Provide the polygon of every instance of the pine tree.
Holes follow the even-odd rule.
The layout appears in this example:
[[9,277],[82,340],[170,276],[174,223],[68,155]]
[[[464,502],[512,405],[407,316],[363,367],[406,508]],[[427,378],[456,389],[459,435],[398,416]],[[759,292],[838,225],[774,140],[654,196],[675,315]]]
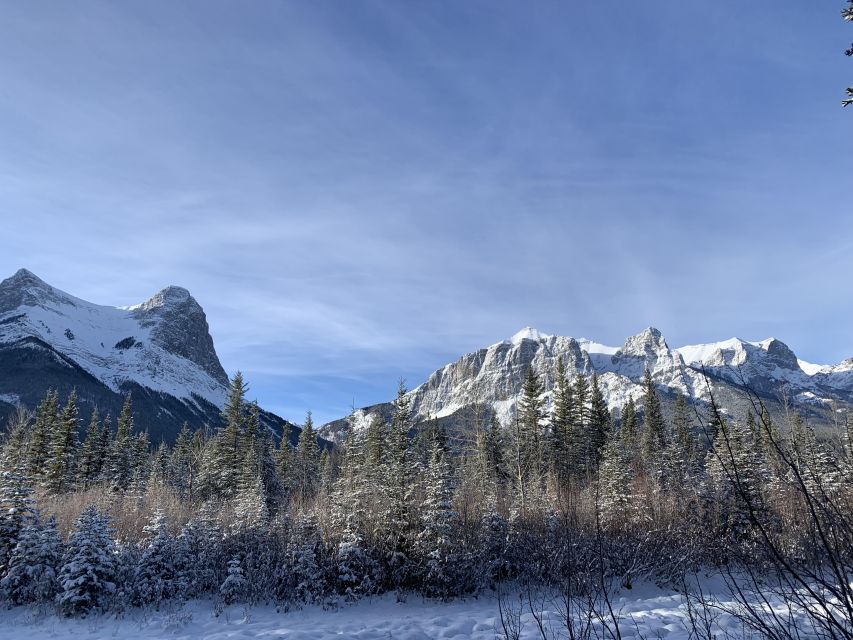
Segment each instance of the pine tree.
[[752,519],[766,515],[766,505],[763,499],[762,462],[750,429],[736,422],[731,423],[720,416],[717,432],[712,447],[706,457],[706,471],[711,487],[715,494],[719,522],[725,531],[737,538],[747,535]]
[[33,492],[30,479],[24,474],[23,468],[19,467],[0,473],[0,577],[5,574],[9,560],[16,546],[25,527],[32,523],[35,515],[34,504],[30,496]]
[[149,524],[144,527],[144,533],[147,539],[147,543],[138,562],[133,576],[132,601],[136,606],[155,605],[158,609],[161,602],[177,595],[179,590],[178,567],[176,561],[176,544],[168,532],[166,519],[162,511],[158,509],[154,513]]
[[647,463],[655,473],[659,469],[660,455],[664,449],[666,443],[665,439],[666,427],[662,413],[660,399],[649,369],[646,368],[644,374],[644,413],[643,452]]
[[52,442],[52,436],[56,430],[56,425],[58,421],[59,403],[58,393],[54,390],[49,390],[37,410],[36,419],[33,430],[30,443],[29,472],[33,478],[41,478],[45,472],[51,452]]
[[366,432],[366,463],[374,469],[379,467],[382,461],[386,440],[386,434],[387,426],[379,413],[371,415]]
[[95,505],[91,505],[82,512],[68,541],[59,575],[61,590],[58,597],[59,610],[67,616],[84,615],[94,610],[104,610],[116,588],[115,578],[117,569],[115,550],[108,518],[100,513]]
[[11,554],[5,576],[0,582],[0,592],[5,600],[15,605],[52,602],[58,593],[60,586],[58,574],[63,552],[63,545],[56,526],[55,518],[51,517],[47,522],[42,523],[36,514],[31,523],[24,527],[17,544]]
[[573,391],[574,408],[572,418],[572,424],[570,438],[575,444],[572,450],[573,456],[571,464],[577,474],[589,467],[588,455],[591,448],[589,442],[590,408],[589,404],[590,398],[589,382],[584,375],[578,375],[575,379]]
[[516,433],[515,452],[515,468],[516,488],[520,511],[523,515],[541,499],[544,493],[545,468],[543,463],[544,401],[542,397],[544,389],[540,379],[531,366],[527,370],[519,405]]
[[144,493],[151,470],[150,441],[149,435],[147,429],[137,434],[131,440],[130,463],[130,486],[137,495]]
[[423,562],[421,585],[423,593],[429,597],[446,599],[458,592],[457,577],[455,571],[459,562],[453,539],[455,522],[455,515],[453,509],[453,492],[450,468],[446,453],[437,441],[433,445],[430,466],[428,471],[425,500],[423,506],[423,525],[416,542],[416,548]]
[[590,397],[590,411],[588,433],[586,440],[588,447],[586,457],[589,462],[589,467],[591,471],[597,468],[601,460],[602,451],[612,430],[612,423],[611,416],[602,392],[600,388],[598,374],[593,373]]
[[682,489],[690,480],[698,475],[698,443],[692,433],[689,426],[688,406],[685,396],[679,392],[676,398],[672,422],[673,430],[672,437],[667,439],[666,449],[664,457],[666,481],[670,488],[676,490]]
[[225,604],[230,605],[244,600],[247,596],[249,585],[244,576],[240,557],[234,556],[228,563],[228,573],[219,590]]
[[83,488],[87,488],[97,481],[100,475],[103,462],[101,456],[101,429],[99,412],[97,408],[94,408],[91,415],[84,442],[81,451],[79,473]]
[[404,381],[400,380],[387,442],[383,452],[382,468],[376,478],[382,491],[381,510],[380,517],[377,522],[377,537],[384,538],[387,570],[393,586],[397,588],[404,587],[410,578],[411,526],[410,500],[413,486],[409,431],[411,427],[411,408]]
[[293,582],[293,596],[295,600],[308,604],[319,602],[326,590],[324,574],[321,564],[321,534],[316,519],[312,516],[301,516],[294,530],[291,545],[291,562]]
[[302,503],[313,497],[316,491],[320,468],[319,469],[320,452],[310,410],[307,414],[305,423],[300,434],[296,454],[297,485],[296,489]]
[[112,417],[108,414],[104,419],[100,430],[98,451],[99,467],[98,481],[102,481],[108,479],[110,470],[110,456],[113,436],[112,429]]
[[625,437],[631,435],[623,429],[620,433],[609,438],[603,452],[599,475],[598,494],[598,507],[600,511],[602,524],[607,528],[618,527],[632,524],[636,516],[636,497],[633,490],[633,477],[629,444]]
[[274,453],[274,461],[276,470],[280,485],[280,493],[279,497],[281,504],[290,495],[293,489],[294,466],[293,455],[290,443],[290,423],[285,423],[283,427],[283,431],[279,446]]
[[224,428],[218,433],[214,441],[213,458],[209,472],[211,477],[208,482],[216,495],[223,497],[231,497],[235,495],[238,489],[240,473],[240,466],[242,461],[241,440],[245,434],[246,423],[245,404],[245,396],[247,389],[241,373],[237,372],[231,381],[228,398],[223,413],[225,424]]
[[132,479],[132,441],[134,429],[134,422],[132,410],[132,394],[128,393],[125,399],[121,413],[118,420],[116,434],[111,446],[109,457],[109,479],[114,489],[124,492],[129,486]]
[[192,500],[192,488],[195,472],[194,466],[195,458],[193,454],[193,440],[189,425],[185,422],[180,431],[171,452],[166,471],[166,477],[168,484],[176,489],[181,497],[188,500]]
[[184,527],[178,539],[180,552],[177,556],[176,565],[176,580],[182,593],[188,597],[195,597],[218,590],[220,586],[216,569],[219,560],[218,551],[221,547],[222,534],[216,523],[211,506],[208,504],[203,506],[198,515]]
[[45,478],[45,485],[48,491],[55,494],[59,494],[70,489],[73,485],[75,480],[77,454],[78,410],[76,404],[76,391],[72,391],[55,426],[54,432],[51,436],[50,458],[47,462],[47,470]]
[[562,356],[558,357],[555,379],[554,402],[554,410],[551,422],[554,450],[553,455],[555,471],[562,486],[574,472],[573,463],[577,458],[574,448],[578,445],[572,438],[573,431],[574,398],[572,386],[568,378],[566,368]]

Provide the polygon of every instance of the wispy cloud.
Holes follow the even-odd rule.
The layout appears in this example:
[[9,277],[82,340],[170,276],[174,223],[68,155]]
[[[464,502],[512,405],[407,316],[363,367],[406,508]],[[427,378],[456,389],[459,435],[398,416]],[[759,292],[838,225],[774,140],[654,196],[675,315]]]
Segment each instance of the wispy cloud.
[[310,407],[321,420],[390,395],[400,374],[414,383],[459,354],[507,337],[524,325],[616,343],[648,324],[659,325],[673,344],[741,335],[750,339],[776,333],[809,360],[836,360],[853,354],[849,329],[849,240],[853,225],[847,201],[853,121],[836,106],[842,57],[828,42],[836,35],[836,17],[793,5],[766,12],[747,6],[625,6],[616,18],[605,5],[552,3],[477,2],[408,4],[390,2],[338,3],[151,3],[135,6],[95,2],[5,6],[0,53],[0,198],[3,240],[0,267],[9,274],[24,264],[57,286],[98,302],[131,305],[171,282],[189,287],[205,308],[225,367],[247,372],[261,401],[295,419]]

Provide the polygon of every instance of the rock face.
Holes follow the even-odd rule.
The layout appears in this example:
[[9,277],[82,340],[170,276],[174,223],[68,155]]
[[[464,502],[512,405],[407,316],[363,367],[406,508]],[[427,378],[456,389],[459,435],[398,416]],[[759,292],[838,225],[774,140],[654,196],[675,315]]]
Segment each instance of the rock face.
[[[416,422],[437,419],[451,430],[462,428],[469,420],[486,418],[493,413],[504,422],[514,420],[525,372],[531,365],[544,381],[546,401],[551,401],[558,358],[562,358],[571,377],[596,373],[609,407],[616,417],[629,397],[642,404],[644,371],[648,367],[663,397],[665,407],[669,407],[678,393],[684,394],[695,404],[705,406],[710,396],[704,372],[715,396],[734,415],[745,414],[751,405],[743,393],[747,387],[757,393],[773,412],[781,412],[786,401],[814,423],[830,424],[834,406],[853,404],[853,358],[831,368],[800,362],[788,346],[774,338],[758,342],[748,342],[735,338],[717,343],[670,348],[660,331],[649,328],[627,339],[621,347],[610,347],[585,339],[547,335],[528,327],[509,339],[469,354],[433,373],[426,382],[409,393]],[[353,415],[322,426],[321,434],[339,443],[349,430],[362,428],[373,414],[389,415],[392,410],[390,402],[356,410]]]
[[[23,268],[0,284],[0,420],[13,411],[18,403],[33,408],[50,388],[57,389],[63,397],[76,388],[84,418],[95,405],[103,413],[119,414],[124,395],[132,391],[137,426],[149,429],[152,441],[172,440],[185,421],[193,427],[218,426],[228,387],[228,377],[217,356],[204,311],[186,289],[168,286],[144,303],[125,309],[92,304],[52,287]],[[266,411],[261,418],[265,425],[279,434],[286,421]]]

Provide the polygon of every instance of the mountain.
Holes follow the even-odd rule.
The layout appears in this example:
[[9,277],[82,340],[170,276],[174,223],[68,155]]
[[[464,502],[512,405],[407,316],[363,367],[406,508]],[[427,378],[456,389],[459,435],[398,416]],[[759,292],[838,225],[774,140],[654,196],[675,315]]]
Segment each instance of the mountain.
[[[744,396],[745,386],[755,391],[775,414],[782,414],[786,402],[814,423],[830,424],[834,406],[853,404],[853,358],[835,366],[813,365],[798,359],[788,346],[773,337],[757,343],[734,338],[722,342],[671,348],[659,330],[649,328],[627,339],[621,347],[611,347],[590,340],[544,334],[527,326],[511,338],[464,356],[430,375],[426,382],[409,393],[416,424],[434,418],[451,430],[458,429],[472,419],[481,419],[493,413],[505,423],[514,419],[524,377],[529,365],[541,376],[550,402],[558,358],[562,357],[570,376],[598,374],[600,384],[609,408],[616,415],[630,396],[641,404],[643,371],[648,367],[662,395],[665,407],[670,408],[678,392],[687,395],[696,406],[706,405],[710,395],[702,372],[703,367],[714,394],[730,414],[743,416],[751,406]],[[356,410],[352,415],[324,425],[319,432],[326,438],[340,442],[351,428],[361,429],[373,414],[390,415],[394,406],[389,402]]]
[[[149,430],[152,441],[172,441],[185,420],[193,427],[218,426],[230,381],[217,356],[204,311],[186,289],[170,285],[140,305],[120,308],[92,304],[52,287],[24,268],[0,283],[0,419],[4,420],[19,405],[34,408],[50,388],[57,389],[62,399],[76,388],[84,422],[93,407],[117,417],[126,393],[132,392],[136,427]],[[262,412],[262,423],[279,436],[286,421],[270,412]],[[293,427],[291,432],[294,439],[300,430]]]

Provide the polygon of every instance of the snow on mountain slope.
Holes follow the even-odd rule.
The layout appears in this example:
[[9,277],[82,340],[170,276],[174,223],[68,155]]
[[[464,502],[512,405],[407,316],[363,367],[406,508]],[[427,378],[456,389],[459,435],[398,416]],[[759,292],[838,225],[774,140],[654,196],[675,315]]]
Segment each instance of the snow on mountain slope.
[[[596,373],[608,406],[616,415],[629,397],[639,402],[643,396],[642,378],[647,367],[661,391],[670,398],[680,392],[699,404],[708,401],[709,393],[702,369],[707,373],[714,393],[722,395],[730,407],[748,409],[741,389],[747,384],[771,405],[781,406],[783,395],[818,420],[832,402],[853,403],[853,359],[834,367],[821,367],[801,362],[785,344],[773,337],[756,343],[735,338],[717,343],[694,345],[671,349],[660,331],[651,327],[627,339],[621,347],[612,347],[590,340],[544,334],[530,327],[525,327],[511,338],[466,355],[433,373],[426,382],[409,393],[416,421],[436,418],[452,427],[470,421],[474,414],[493,413],[505,423],[514,419],[525,373],[530,365],[542,377],[547,403],[552,399],[557,361],[562,357],[570,377]],[[321,432],[339,442],[350,428],[364,428],[373,413],[388,415],[392,408],[388,403],[359,409],[353,416],[325,425]]]
[[[0,344],[16,344],[33,349],[32,337],[40,340],[71,360],[112,390],[118,392],[124,382],[134,382],[149,389],[193,402],[196,395],[217,406],[222,406],[226,394],[228,379],[215,354],[202,309],[184,288],[168,287],[141,305],[125,309],[92,304],[51,287],[27,270],[23,269],[0,284]],[[199,344],[187,347],[185,339]]]

